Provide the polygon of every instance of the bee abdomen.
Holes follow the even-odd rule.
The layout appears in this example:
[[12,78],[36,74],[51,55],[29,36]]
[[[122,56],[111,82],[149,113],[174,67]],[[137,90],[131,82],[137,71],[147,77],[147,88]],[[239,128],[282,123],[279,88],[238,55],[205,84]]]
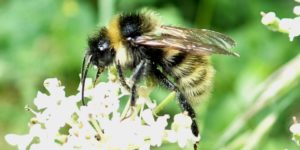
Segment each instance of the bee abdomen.
[[181,92],[186,96],[189,103],[195,105],[193,104],[198,104],[201,100],[207,98],[209,95],[212,88],[212,79],[214,75],[214,71],[213,67],[209,64],[209,61],[207,57],[201,56],[187,55],[184,61],[171,69],[177,79],[176,82]]

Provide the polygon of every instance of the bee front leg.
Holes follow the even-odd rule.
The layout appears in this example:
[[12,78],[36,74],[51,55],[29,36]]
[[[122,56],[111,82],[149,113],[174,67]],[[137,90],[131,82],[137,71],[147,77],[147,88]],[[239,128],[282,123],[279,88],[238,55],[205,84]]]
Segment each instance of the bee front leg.
[[[176,87],[176,85],[169,80],[164,74],[153,65],[152,68],[153,74],[158,80],[164,86],[168,89],[176,92],[181,108],[188,113],[188,116],[190,116],[192,120],[191,128],[192,132],[196,137],[199,135],[199,131],[198,126],[196,120],[196,115],[194,110],[180,90]],[[194,149],[196,150],[197,148],[197,144],[198,143],[194,144]]]
[[119,61],[117,61],[116,64],[117,71],[119,79],[119,80],[121,84],[127,91],[131,91],[130,87],[129,86],[126,82],[124,77],[122,69]]

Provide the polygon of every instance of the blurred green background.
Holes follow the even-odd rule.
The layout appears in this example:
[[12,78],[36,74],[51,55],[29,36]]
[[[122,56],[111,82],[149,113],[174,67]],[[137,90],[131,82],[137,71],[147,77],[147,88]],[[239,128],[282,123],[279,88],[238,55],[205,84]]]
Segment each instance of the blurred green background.
[[[224,33],[236,40],[238,46],[233,50],[240,53],[240,58],[229,57],[217,55],[213,56],[213,64],[216,70],[215,84],[210,100],[203,103],[199,112],[199,120],[201,124],[201,134],[200,149],[261,149],[265,150],[284,149],[300,149],[291,139],[289,127],[292,123],[292,116],[300,116],[300,92],[299,75],[295,74],[296,78],[282,85],[275,82],[291,77],[283,76],[277,77],[282,67],[299,54],[299,37],[290,43],[287,35],[270,31],[260,23],[260,11],[274,11],[281,17],[293,17],[292,8],[296,3],[292,0],[184,0],[94,0],[87,1],[79,0],[0,0],[0,149],[17,149],[8,145],[4,140],[4,135],[8,133],[16,133],[23,134],[28,132],[27,123],[32,115],[23,108],[27,104],[31,105],[38,90],[44,91],[43,82],[46,78],[57,77],[66,87],[68,95],[75,94],[79,81],[79,74],[88,35],[96,31],[98,27],[106,24],[113,14],[125,11],[133,11],[146,7],[158,12],[165,24],[189,27],[210,29]],[[179,111],[177,103],[173,102],[166,108],[165,112],[174,113]],[[156,99],[163,99],[166,94],[166,91],[157,90],[157,94],[152,96]],[[280,89],[271,96],[265,93],[272,85]],[[176,145],[168,145],[160,149],[178,149]],[[274,72],[278,73],[271,76]]]

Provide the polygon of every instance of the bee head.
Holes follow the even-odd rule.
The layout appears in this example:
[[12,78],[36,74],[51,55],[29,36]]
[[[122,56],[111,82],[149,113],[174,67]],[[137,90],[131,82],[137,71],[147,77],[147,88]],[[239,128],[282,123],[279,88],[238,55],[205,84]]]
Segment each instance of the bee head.
[[90,60],[92,65],[93,65],[99,68],[103,68],[109,65],[113,62],[114,54],[114,52],[110,44],[110,41],[107,35],[107,30],[106,28],[102,28],[99,33],[93,36],[88,39],[88,45],[89,47],[87,52],[87,56],[91,56]]
[[94,83],[95,84],[99,76],[103,71],[106,67],[112,63],[115,55],[115,53],[112,47],[111,46],[110,41],[107,35],[107,30],[106,28],[102,28],[99,33],[93,36],[89,37],[88,42],[88,48],[82,64],[81,76],[82,90],[82,104],[85,105],[84,100],[85,78],[86,79],[89,68],[91,64],[95,66],[98,69]]

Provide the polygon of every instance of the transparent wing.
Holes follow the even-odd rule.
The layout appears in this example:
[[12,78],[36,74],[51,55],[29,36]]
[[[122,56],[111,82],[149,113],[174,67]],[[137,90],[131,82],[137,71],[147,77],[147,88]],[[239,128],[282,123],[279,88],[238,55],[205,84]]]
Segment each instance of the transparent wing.
[[236,53],[229,50],[235,46],[235,42],[229,37],[223,34],[213,31],[202,29],[191,29],[178,27],[168,26],[160,26],[160,34],[156,35],[155,34],[151,35],[145,35],[137,37],[133,42],[136,44],[154,47],[163,48],[173,48],[178,50],[183,51],[197,55],[220,54],[239,56],[240,55]]

